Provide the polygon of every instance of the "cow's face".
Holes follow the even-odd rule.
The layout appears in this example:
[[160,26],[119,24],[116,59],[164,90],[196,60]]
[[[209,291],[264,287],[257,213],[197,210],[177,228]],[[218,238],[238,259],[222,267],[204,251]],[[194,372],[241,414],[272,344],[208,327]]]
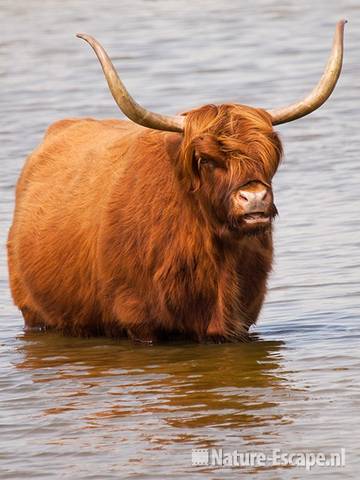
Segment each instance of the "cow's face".
[[277,212],[273,199],[271,182],[280,161],[282,150],[280,140],[273,130],[270,117],[263,111],[243,106],[223,105],[218,107],[214,106],[207,106],[188,114],[189,131],[185,133],[183,145],[183,166],[191,181],[191,187],[202,208],[207,214],[224,231],[236,233],[258,233],[268,228]]

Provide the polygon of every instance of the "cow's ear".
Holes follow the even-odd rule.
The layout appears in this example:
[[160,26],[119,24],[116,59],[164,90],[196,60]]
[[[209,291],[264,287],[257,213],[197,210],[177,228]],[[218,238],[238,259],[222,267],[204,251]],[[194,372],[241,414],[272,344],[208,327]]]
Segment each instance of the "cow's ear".
[[184,149],[183,142],[183,135],[178,133],[168,133],[165,138],[165,148],[170,161],[175,168],[179,178],[182,182],[185,189],[190,192],[198,190],[200,183],[199,173],[197,170],[197,166],[194,162],[194,148],[190,145]]
[[181,144],[183,139],[183,135],[179,133],[167,133],[165,137],[165,146],[167,154],[168,155],[170,159],[172,164],[175,165],[177,164],[180,152]]

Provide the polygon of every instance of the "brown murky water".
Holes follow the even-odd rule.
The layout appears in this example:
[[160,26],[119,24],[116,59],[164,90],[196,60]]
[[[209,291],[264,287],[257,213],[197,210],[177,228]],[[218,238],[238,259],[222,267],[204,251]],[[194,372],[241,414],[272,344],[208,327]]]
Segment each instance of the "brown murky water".
[[[1,109],[0,132],[0,299],[0,478],[49,478],[78,479],[137,478],[187,478],[234,479],[247,472],[246,478],[275,479],[304,478],[308,474],[303,468],[259,467],[227,468],[191,466],[191,448],[219,448],[244,451],[334,452],[346,448],[346,466],[342,468],[314,467],[317,478],[358,478],[360,459],[360,354],[359,297],[360,293],[359,162],[360,140],[360,5],[358,0],[325,1],[293,0],[215,1],[119,1],[31,0],[24,2],[0,0],[0,81]],[[142,103],[155,110],[172,113],[205,103],[234,101],[271,108],[297,99],[317,81],[328,54],[336,19],[347,17],[345,66],[338,87],[326,106],[306,119],[279,128],[287,154],[274,183],[280,216],[275,225],[276,262],[267,301],[255,332],[257,340],[247,345],[194,345],[181,343],[147,348],[101,339],[80,340],[49,334],[23,334],[21,314],[12,306],[7,280],[5,240],[12,213],[15,183],[26,155],[39,142],[47,125],[56,119],[73,116],[120,117],[107,90],[99,65],[89,47],[73,36],[78,30],[93,34],[108,48],[132,93]]]

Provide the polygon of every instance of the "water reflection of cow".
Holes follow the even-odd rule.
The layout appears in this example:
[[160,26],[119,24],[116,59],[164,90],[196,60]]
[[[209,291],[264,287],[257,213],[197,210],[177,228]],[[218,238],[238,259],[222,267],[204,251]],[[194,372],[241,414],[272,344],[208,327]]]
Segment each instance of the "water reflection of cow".
[[[85,411],[86,419],[94,422],[104,417],[156,414],[159,421],[179,428],[186,427],[193,428],[215,425],[225,429],[240,426],[252,428],[281,421],[281,410],[277,411],[277,403],[288,396],[288,384],[281,365],[283,347],[281,342],[267,341],[257,341],[241,345],[227,344],[216,346],[216,355],[211,345],[198,346],[180,343],[161,345],[151,348],[133,348],[125,341],[115,343],[111,340],[85,339],[75,339],[52,334],[25,334],[19,349],[22,359],[16,367],[30,371],[36,389],[47,391],[45,409],[48,414],[61,413],[69,408]],[[49,391],[53,393],[55,409],[50,406]]]
[[234,341],[245,339],[249,328],[256,320],[265,296],[267,278],[272,262],[271,223],[276,213],[271,184],[281,157],[281,143],[272,126],[305,116],[320,106],[332,92],[341,70],[344,21],[338,23],[331,57],[319,84],[307,98],[287,107],[270,111],[239,105],[209,105],[190,111],[184,116],[168,117],[152,113],[139,106],[126,91],[105,51],[92,37],[82,35],[93,47],[101,63],[112,93],[123,112],[134,122],[83,120],[63,120],[51,126],[43,143],[28,160],[18,184],[15,216],[8,241],[10,278],[14,300],[22,312],[28,327],[54,328],[75,335],[105,335],[117,337],[126,334],[137,341],[148,342],[177,333],[197,340]]

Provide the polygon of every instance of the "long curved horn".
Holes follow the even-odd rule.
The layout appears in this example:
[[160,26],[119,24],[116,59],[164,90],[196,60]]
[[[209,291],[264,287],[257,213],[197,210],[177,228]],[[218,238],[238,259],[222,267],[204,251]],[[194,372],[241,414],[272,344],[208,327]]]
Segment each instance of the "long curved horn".
[[328,98],[334,89],[340,74],[342,66],[343,52],[343,36],[346,20],[340,20],[337,24],[331,53],[323,74],[319,82],[309,95],[298,102],[282,108],[270,110],[267,111],[271,115],[273,125],[277,125],[295,120],[305,116],[309,114],[321,106]]
[[77,34],[76,36],[83,39],[88,42],[95,52],[99,60],[101,65],[110,90],[114,99],[119,107],[126,116],[134,122],[146,127],[160,130],[182,132],[184,129],[184,117],[180,116],[166,116],[154,113],[145,109],[136,102],[130,95],[118,75],[115,68],[106,52],[100,44],[92,36],[84,34]]

